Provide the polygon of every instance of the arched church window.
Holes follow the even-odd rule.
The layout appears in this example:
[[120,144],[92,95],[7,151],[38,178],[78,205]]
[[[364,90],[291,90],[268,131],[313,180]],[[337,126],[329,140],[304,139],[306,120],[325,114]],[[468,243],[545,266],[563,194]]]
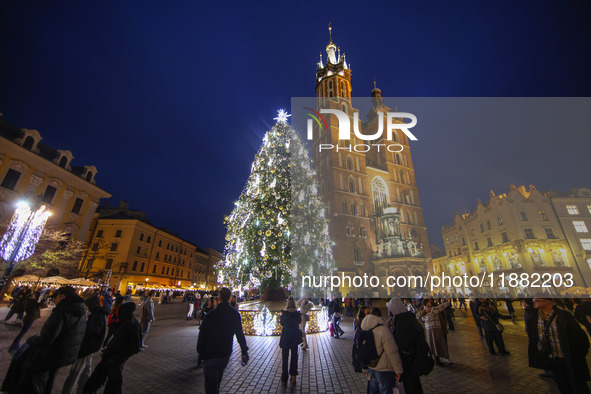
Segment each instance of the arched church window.
[[372,182],[372,192],[375,211],[377,215],[381,215],[383,211],[388,205],[388,194],[387,187],[384,180],[380,177],[376,177]]
[[347,169],[351,171],[355,170],[354,169],[353,164],[353,160],[349,155],[346,160],[347,164]]

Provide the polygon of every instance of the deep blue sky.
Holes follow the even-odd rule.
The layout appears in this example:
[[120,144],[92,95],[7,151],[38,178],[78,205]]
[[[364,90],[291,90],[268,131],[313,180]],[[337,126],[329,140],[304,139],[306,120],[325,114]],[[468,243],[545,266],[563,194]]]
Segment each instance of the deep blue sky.
[[[98,169],[97,182],[117,200],[130,200],[130,208],[146,211],[153,224],[168,227],[202,247],[224,248],[222,216],[230,212],[247,179],[252,160],[278,108],[289,107],[291,97],[314,96],[316,61],[328,42],[327,24],[332,21],[334,41],[343,49],[353,70],[353,96],[369,96],[375,77],[385,97],[456,97],[591,96],[591,7],[583,1],[495,2],[440,1],[406,2],[240,2],[150,1],[56,2],[10,0],[0,4],[0,110],[5,120],[19,127],[37,129],[50,147],[72,150],[75,165],[94,164]],[[510,184],[535,184],[540,189],[568,190],[570,186],[590,186],[588,172],[576,168],[587,154],[591,138],[553,153],[552,160],[573,169],[567,173],[496,172],[492,161],[482,164],[489,175],[468,183],[462,181],[462,173],[444,170],[447,163],[457,160],[459,151],[468,156],[465,163],[477,163],[488,147],[487,137],[475,131],[473,138],[456,138],[448,131],[452,151],[441,152],[436,146],[412,147],[418,182],[431,242],[441,244],[440,225],[451,221],[456,210],[473,209],[477,198],[487,201],[490,188],[499,193],[507,191]],[[525,145],[520,155],[497,154],[515,166],[544,158]],[[551,146],[554,138],[561,138],[559,129],[554,135],[541,136],[535,144]]]

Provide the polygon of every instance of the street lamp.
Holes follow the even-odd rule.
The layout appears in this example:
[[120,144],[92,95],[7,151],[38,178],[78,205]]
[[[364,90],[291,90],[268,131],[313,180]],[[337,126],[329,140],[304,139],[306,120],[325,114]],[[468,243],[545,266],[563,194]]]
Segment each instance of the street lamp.
[[147,287],[149,279],[150,278],[145,278],[146,287]]
[[33,205],[33,210],[26,201],[20,201],[17,205],[17,207],[7,230],[0,242],[0,255],[8,264],[3,276],[0,280],[0,289],[3,289],[6,284],[8,276],[10,275],[16,263],[30,257],[34,252],[47,220],[52,213],[47,211],[45,205],[41,205],[41,196],[38,196]]

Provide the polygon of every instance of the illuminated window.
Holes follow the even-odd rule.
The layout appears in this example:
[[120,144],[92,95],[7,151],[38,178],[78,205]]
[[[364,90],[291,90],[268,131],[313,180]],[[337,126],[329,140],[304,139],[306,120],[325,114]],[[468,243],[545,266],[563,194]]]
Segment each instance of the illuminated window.
[[584,221],[573,221],[573,224],[575,229],[577,233],[588,233],[588,230],[586,225]]
[[587,251],[591,251],[591,239],[580,239],[583,249]]
[[590,214],[591,214],[591,205],[587,205],[587,208]]
[[538,213],[542,221],[548,221],[547,215],[546,214],[544,210],[540,210],[539,212],[538,210]]
[[579,211],[576,205],[568,205],[566,206],[567,212],[571,215],[578,215],[579,213]]

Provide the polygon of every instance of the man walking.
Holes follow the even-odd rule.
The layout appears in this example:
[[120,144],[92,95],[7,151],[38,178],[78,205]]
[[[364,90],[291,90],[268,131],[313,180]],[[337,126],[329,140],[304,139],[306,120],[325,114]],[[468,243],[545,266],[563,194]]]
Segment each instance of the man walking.
[[38,394],[51,392],[55,374],[60,367],[72,364],[76,361],[85,332],[86,322],[86,308],[83,299],[77,295],[74,287],[66,286],[57,289],[53,295],[55,306],[51,314],[43,326],[39,335],[33,336],[27,339],[30,353],[23,365],[23,375],[18,384],[17,392]]
[[197,345],[197,352],[201,360],[203,360],[203,372],[204,376],[206,393],[211,394],[215,394],[219,393],[223,373],[229,361],[232,351],[234,334],[242,350],[242,362],[244,366],[248,361],[248,349],[242,327],[241,318],[239,312],[230,305],[229,301],[232,295],[230,289],[224,287],[220,290],[219,297],[219,303],[215,309],[207,313],[201,325]]
[[151,290],[148,294],[147,298],[143,304],[142,309],[141,322],[142,338],[141,345],[142,349],[147,348],[147,347],[144,343],[150,327],[151,323],[155,320],[154,315],[154,306],[153,299],[155,295],[155,291]]
[[590,379],[589,369],[585,357],[589,349],[589,341],[586,334],[569,311],[559,308],[555,303],[553,299],[542,293],[534,297],[534,302],[538,309],[538,313],[532,313],[528,326],[529,348],[528,346],[529,366],[537,368],[548,369],[552,371],[552,377],[555,381],[561,393],[591,393],[587,383]]

